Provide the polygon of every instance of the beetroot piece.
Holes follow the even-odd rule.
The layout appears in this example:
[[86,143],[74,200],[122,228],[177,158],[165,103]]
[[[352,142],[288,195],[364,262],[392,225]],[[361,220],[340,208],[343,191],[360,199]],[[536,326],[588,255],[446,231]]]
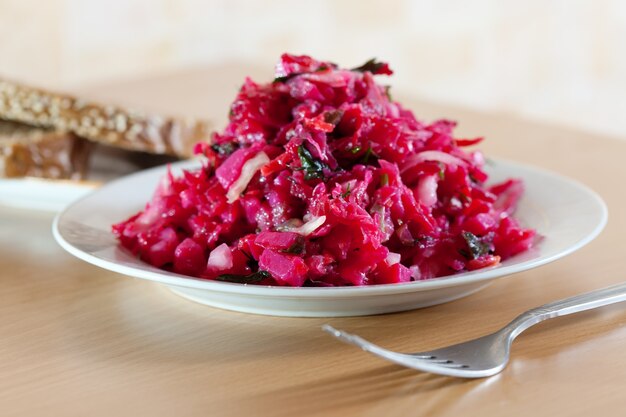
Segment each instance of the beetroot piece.
[[443,276],[492,266],[533,246],[536,232],[524,228],[512,217],[524,187],[518,179],[487,187],[482,153],[464,148],[479,143],[483,138],[453,138],[454,122],[442,120],[429,124],[417,120],[411,112],[392,100],[386,87],[376,84],[373,75],[392,75],[388,64],[372,60],[354,69],[340,69],[337,65],[308,57],[284,54],[276,67],[275,81],[261,85],[247,78],[231,106],[229,125],[209,143],[199,144],[195,150],[206,158],[202,169],[184,172],[182,176],[165,175],[144,211],[112,227],[121,244],[153,266],[192,276],[240,283],[288,286],[350,286],[400,283]]
[[259,258],[259,268],[264,271],[267,271],[276,281],[280,285],[294,286],[299,287],[303,285],[307,277],[306,276],[308,269],[302,257],[276,252],[270,249],[266,249]]

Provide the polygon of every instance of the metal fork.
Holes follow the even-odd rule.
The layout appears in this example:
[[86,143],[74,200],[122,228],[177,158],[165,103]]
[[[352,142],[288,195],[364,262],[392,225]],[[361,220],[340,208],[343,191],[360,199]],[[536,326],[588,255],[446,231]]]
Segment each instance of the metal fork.
[[490,376],[501,372],[505,367],[509,359],[511,345],[514,339],[526,329],[544,320],[600,307],[626,300],[626,282],[617,285],[553,302],[524,312],[497,332],[466,342],[430,351],[414,353],[402,353],[389,350],[372,343],[356,335],[335,329],[329,325],[323,325],[323,329],[340,340],[357,346],[364,350],[382,358],[407,367],[426,372],[457,377],[470,378],[477,378]]

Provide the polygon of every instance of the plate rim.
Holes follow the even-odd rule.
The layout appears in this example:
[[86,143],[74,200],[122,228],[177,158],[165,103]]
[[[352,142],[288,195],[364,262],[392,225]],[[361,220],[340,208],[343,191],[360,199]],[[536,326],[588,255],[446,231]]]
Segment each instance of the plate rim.
[[[506,277],[548,264],[569,255],[585,246],[596,238],[605,227],[608,221],[608,207],[600,195],[582,182],[543,168],[516,162],[501,158],[489,158],[495,163],[533,171],[538,174],[566,183],[589,196],[589,203],[597,206],[599,219],[591,231],[578,241],[571,244],[565,249],[546,257],[541,257],[502,267],[496,267],[426,280],[402,283],[347,287],[296,287],[266,286],[232,283],[196,278],[161,270],[146,264],[147,269],[135,268],[104,259],[75,247],[64,238],[59,226],[63,219],[73,208],[100,191],[113,187],[129,178],[166,169],[167,165],[158,166],[122,177],[105,184],[71,203],[55,216],[52,226],[52,233],[58,244],[69,253],[86,262],[104,269],[131,277],[149,280],[170,286],[190,288],[226,293],[264,297],[327,298],[343,298],[362,297],[426,291],[476,283],[502,277]],[[201,161],[192,159],[168,165],[179,169],[186,169],[200,166]]]

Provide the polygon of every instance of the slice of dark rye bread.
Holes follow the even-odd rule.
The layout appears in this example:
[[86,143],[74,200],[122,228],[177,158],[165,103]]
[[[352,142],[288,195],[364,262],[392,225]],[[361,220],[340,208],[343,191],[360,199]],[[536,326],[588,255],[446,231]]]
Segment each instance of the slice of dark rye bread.
[[86,101],[68,94],[56,93],[0,78],[0,119],[19,122],[31,125],[71,132],[83,138],[108,145],[132,150],[183,157],[190,157],[193,153],[193,147],[198,141],[209,141],[209,123],[202,120],[191,120],[147,114],[114,106]]
[[70,132],[63,132],[4,121],[0,121],[0,178],[40,177],[39,178],[80,180],[86,177],[89,156],[93,143],[80,138]]

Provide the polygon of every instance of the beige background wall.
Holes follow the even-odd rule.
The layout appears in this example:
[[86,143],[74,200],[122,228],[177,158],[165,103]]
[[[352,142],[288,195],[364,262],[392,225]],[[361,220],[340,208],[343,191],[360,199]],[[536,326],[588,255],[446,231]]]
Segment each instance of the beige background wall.
[[388,60],[396,71],[394,90],[434,100],[517,114],[611,134],[626,138],[626,0],[528,0],[524,1],[462,0],[419,1],[401,0],[292,1],[282,0],[251,1],[149,0],[0,0],[0,74],[55,87],[71,86],[164,71],[186,66],[235,60],[248,62],[270,68],[282,51],[308,53],[349,66],[356,65],[373,56]]

